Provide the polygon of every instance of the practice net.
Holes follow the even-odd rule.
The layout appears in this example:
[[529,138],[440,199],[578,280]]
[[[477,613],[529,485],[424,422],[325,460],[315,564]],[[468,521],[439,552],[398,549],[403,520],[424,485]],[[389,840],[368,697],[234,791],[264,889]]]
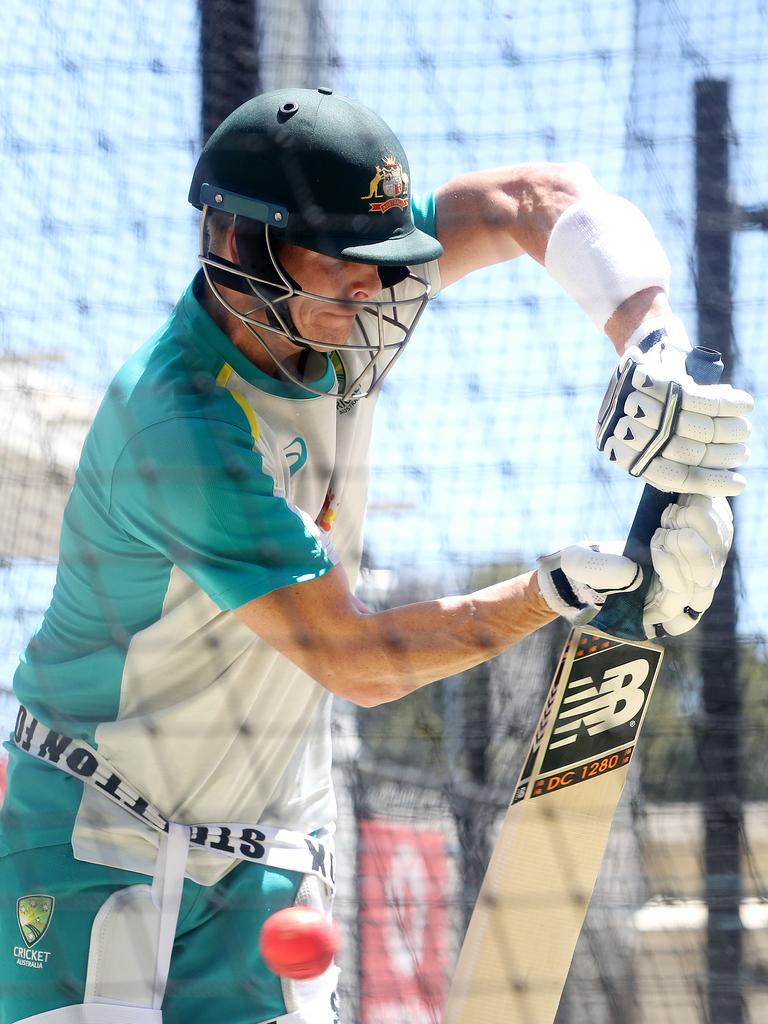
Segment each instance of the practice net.
[[[362,7],[347,0],[265,0],[247,13],[248,32],[231,58],[261,87],[326,84],[376,109],[398,133],[409,155],[415,192],[429,190],[459,173],[503,164],[543,160],[583,162],[603,185],[636,201],[652,222],[673,263],[673,299],[693,338],[697,334],[695,128],[696,83],[713,80],[728,85],[732,214],[733,381],[758,397],[747,492],[737,500],[735,606],[670,648],[558,1015],[559,1024],[716,1024],[763,1020],[768,1013],[768,907],[763,873],[768,867],[768,773],[765,766],[768,597],[760,523],[766,503],[762,320],[766,307],[768,196],[768,23],[760,0],[738,0],[725,7],[693,0],[571,3],[549,0],[529,8],[480,0]],[[0,717],[6,733],[16,716],[11,684],[18,657],[48,603],[55,578],[60,521],[85,432],[116,369],[163,322],[196,268],[196,217],[185,198],[201,139],[201,105],[227,100],[203,95],[201,17],[194,0],[145,3],[8,0],[2,57],[4,208],[0,229],[6,259],[0,294]],[[467,590],[532,566],[537,555],[582,538],[624,537],[640,490],[593,452],[592,424],[614,361],[611,347],[534,261],[524,258],[476,273],[435,300],[388,384],[377,409],[361,595],[376,608]],[[438,1022],[454,959],[565,633],[555,624],[483,667],[381,708],[361,711],[339,701],[334,719],[340,816],[338,913],[345,933],[342,992],[350,1022]],[[717,714],[702,696],[706,666],[725,677],[735,697]],[[211,33],[249,5],[205,0]],[[714,934],[718,899],[737,913],[723,934]],[[730,745],[728,761],[709,754],[719,735]],[[226,88],[226,74],[207,80],[207,88]],[[722,638],[733,638],[735,655],[724,657]]]

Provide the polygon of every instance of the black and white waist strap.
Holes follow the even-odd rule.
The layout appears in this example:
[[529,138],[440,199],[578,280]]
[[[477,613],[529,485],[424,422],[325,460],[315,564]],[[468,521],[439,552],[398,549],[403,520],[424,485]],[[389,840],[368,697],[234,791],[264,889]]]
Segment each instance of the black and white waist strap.
[[300,832],[259,824],[225,823],[185,824],[170,821],[114,768],[107,759],[82,739],[75,739],[48,727],[21,704],[11,739],[17,748],[63,771],[99,791],[128,813],[156,831],[167,835],[171,825],[180,826],[189,832],[189,849],[203,848],[230,859],[248,861],[319,877],[333,893],[335,886],[335,857],[331,844]]

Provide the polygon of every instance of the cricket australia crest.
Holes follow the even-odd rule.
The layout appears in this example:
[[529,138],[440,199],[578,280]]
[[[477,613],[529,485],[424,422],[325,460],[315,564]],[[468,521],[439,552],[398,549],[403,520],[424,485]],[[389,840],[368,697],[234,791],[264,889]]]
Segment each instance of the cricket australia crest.
[[51,922],[55,904],[55,898],[44,894],[35,894],[22,897],[17,900],[17,920],[21,934],[27,947],[31,949],[43,938]]
[[385,213],[394,207],[407,208],[409,200],[409,178],[402,165],[394,156],[384,157],[381,164],[376,166],[375,173],[370,182],[368,194],[359,198],[366,200],[371,200],[369,207],[370,212],[378,212]]

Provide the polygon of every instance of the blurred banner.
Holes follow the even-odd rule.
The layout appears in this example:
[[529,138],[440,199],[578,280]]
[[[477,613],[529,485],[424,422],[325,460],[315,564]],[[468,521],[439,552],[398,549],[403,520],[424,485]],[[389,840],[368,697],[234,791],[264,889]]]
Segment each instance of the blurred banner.
[[439,1017],[445,992],[449,950],[447,920],[447,855],[445,838],[440,832],[425,832],[406,826],[377,821],[362,821],[360,825],[360,953],[361,985],[360,994],[361,1024],[433,1024]]

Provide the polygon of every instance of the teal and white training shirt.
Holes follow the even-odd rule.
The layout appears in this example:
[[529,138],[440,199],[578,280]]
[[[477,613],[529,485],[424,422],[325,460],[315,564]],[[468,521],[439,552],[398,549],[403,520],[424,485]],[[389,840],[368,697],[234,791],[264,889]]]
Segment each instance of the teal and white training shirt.
[[[342,404],[266,375],[251,364],[209,317],[196,297],[203,281],[198,273],[161,330],[126,363],[111,384],[87,437],[63,522],[59,567],[52,601],[17,670],[13,686],[20,701],[46,725],[92,744],[149,800],[175,821],[264,823],[308,833],[331,829],[336,810],[331,778],[330,693],[251,632],[231,610],[276,589],[320,577],[341,560],[353,585],[360,567],[373,398]],[[78,859],[152,873],[158,835],[81,782],[9,746],[9,794],[0,819],[0,853],[71,840]],[[232,866],[214,854],[193,850],[187,873],[198,882],[211,885]],[[335,393],[337,359],[328,359],[319,388]],[[437,264],[417,268],[438,292]],[[353,353],[339,352],[347,373],[356,373]]]

